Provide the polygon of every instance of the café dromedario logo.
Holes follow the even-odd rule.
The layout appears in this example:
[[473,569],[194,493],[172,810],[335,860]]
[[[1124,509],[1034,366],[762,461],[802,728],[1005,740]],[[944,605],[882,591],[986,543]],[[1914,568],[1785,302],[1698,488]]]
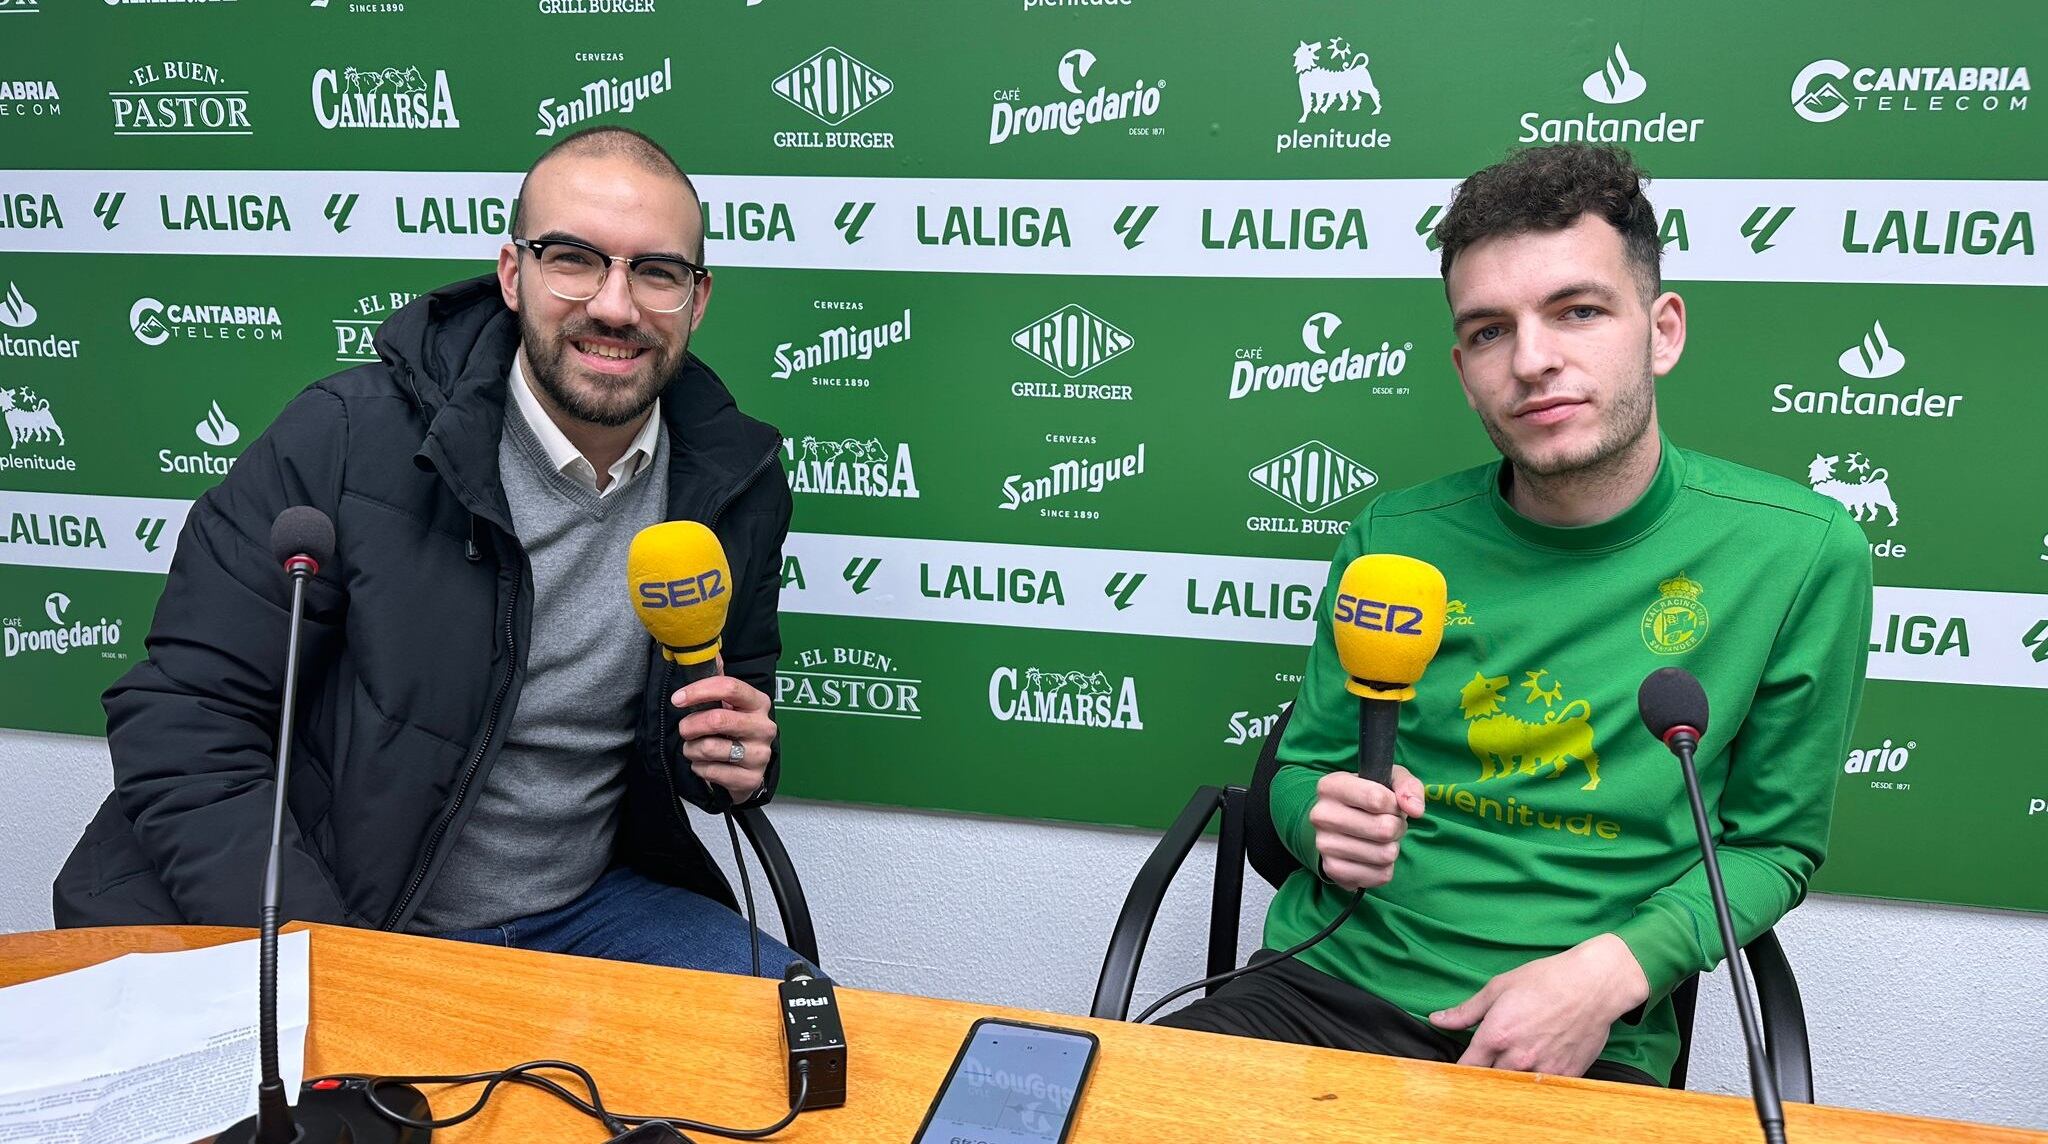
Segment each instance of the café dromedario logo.
[[1114,90],[1107,83],[1090,83],[1100,60],[1093,51],[1078,46],[1062,54],[1054,69],[1063,96],[1039,103],[1027,97],[1023,87],[998,91],[993,99],[988,143],[992,146],[1029,135],[1058,134],[1073,137],[1090,128],[1112,123],[1142,124],[1146,126],[1129,126],[1130,134],[1161,134],[1163,129],[1148,125],[1161,111],[1165,81],[1119,80]]
[[4,657],[9,660],[25,654],[46,653],[62,656],[79,649],[99,648],[104,659],[126,659],[128,654],[112,650],[121,642],[123,624],[120,619],[101,616],[95,621],[88,621],[81,615],[83,608],[74,613],[72,600],[64,591],[50,592],[43,601],[43,615],[49,621],[46,627],[31,617],[19,616],[8,619],[0,627],[0,644],[4,644]]

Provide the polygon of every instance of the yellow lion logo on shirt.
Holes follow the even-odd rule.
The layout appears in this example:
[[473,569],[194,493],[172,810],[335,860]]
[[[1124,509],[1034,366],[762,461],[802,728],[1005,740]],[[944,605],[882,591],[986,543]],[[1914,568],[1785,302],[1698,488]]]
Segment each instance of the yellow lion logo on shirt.
[[1526,672],[1527,703],[1543,702],[1545,709],[1541,723],[1531,723],[1502,710],[1502,693],[1510,681],[1510,676],[1487,677],[1480,671],[1460,690],[1461,710],[1468,723],[1468,746],[1480,764],[1479,782],[1516,773],[1535,776],[1546,763],[1552,769],[1543,777],[1556,780],[1573,759],[1582,762],[1589,779],[1580,789],[1593,792],[1599,785],[1599,756],[1594,747],[1595,730],[1590,726],[1590,706],[1582,699],[1571,700],[1560,710],[1549,709],[1563,698],[1562,686],[1545,670]]

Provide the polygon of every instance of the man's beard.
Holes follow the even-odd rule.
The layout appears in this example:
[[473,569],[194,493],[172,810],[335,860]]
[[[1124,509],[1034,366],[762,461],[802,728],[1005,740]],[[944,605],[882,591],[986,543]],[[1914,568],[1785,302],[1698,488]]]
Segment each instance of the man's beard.
[[[519,315],[521,340],[533,381],[555,406],[579,421],[612,428],[632,423],[646,412],[681,373],[686,360],[689,333],[686,329],[673,356],[648,334],[631,328],[618,329],[588,319],[564,326],[552,340],[544,336],[533,324],[524,308]],[[614,379],[585,371],[585,375],[603,388],[570,387],[566,374],[571,367],[566,360],[572,341],[586,337],[605,337],[646,348],[647,373]],[[634,380],[644,375],[644,382]]]
[[1528,456],[1496,420],[1482,414],[1482,425],[1498,450],[1514,467],[1517,473],[1531,479],[1572,481],[1580,479],[1601,480],[1646,433],[1654,410],[1654,380],[1646,354],[1638,384],[1616,391],[1612,403],[1604,409],[1599,437],[1589,449],[1543,458]]

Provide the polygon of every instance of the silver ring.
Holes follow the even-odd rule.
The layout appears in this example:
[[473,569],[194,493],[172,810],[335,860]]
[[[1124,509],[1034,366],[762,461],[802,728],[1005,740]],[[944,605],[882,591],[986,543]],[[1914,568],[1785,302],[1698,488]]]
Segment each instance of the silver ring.
[[735,740],[730,744],[728,758],[730,762],[736,764],[743,763],[746,758],[746,747],[743,742]]

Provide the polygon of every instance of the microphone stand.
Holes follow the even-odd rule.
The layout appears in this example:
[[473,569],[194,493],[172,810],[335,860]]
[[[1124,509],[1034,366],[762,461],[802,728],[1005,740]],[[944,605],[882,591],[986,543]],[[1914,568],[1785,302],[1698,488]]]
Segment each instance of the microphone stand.
[[259,937],[259,1035],[260,1069],[257,1144],[290,1144],[303,1136],[294,1122],[280,1076],[277,1023],[277,972],[282,831],[286,810],[287,779],[294,717],[305,583],[312,570],[312,560],[296,556],[286,564],[293,583],[287,656],[276,757],[275,801],[270,844],[265,871]]
[[[277,1000],[277,979],[283,826],[287,812],[287,783],[296,695],[305,586],[319,564],[311,557],[300,553],[284,562],[293,584],[287,655],[276,754],[275,796],[270,844],[263,883],[259,935],[259,1060],[258,1111],[253,1118],[239,1122],[216,1138],[216,1144],[326,1144],[398,1144],[427,1141],[431,1130],[398,1124],[380,1115],[370,1101],[367,1082],[357,1079],[318,1081],[302,1087],[299,1118],[295,1118],[285,1093],[279,1060]],[[391,1099],[410,1117],[423,1118],[429,1109],[423,1095],[408,1085],[387,1085]]]
[[1745,961],[1736,937],[1694,764],[1697,735],[1690,727],[1674,727],[1665,739],[1680,761],[1702,853],[1704,865],[1736,998],[1736,1008],[1743,1030],[1753,1094],[1761,1127],[1769,1144],[1784,1144],[1784,1115],[1775,1077],[1765,1056],[1759,1018],[1756,1013]]

